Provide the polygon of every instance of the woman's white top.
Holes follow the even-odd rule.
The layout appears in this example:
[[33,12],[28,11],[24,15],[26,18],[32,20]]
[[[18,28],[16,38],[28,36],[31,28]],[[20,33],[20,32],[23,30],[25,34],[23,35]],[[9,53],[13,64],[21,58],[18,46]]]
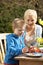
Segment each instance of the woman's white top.
[[[39,25],[35,24],[35,35],[29,36],[29,35],[26,31],[26,37],[24,38],[28,41],[33,39],[32,38],[36,39],[40,37],[41,39],[42,35],[42,27]],[[29,45],[33,45],[37,46],[38,43],[34,42],[33,42]]]

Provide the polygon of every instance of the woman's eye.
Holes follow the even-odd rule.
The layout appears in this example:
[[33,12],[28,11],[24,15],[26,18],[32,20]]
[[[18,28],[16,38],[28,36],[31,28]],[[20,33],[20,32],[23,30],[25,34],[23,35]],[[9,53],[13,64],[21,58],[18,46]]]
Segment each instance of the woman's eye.
[[30,20],[33,21],[35,20]]
[[35,21],[33,20],[29,20],[29,19],[26,21]]

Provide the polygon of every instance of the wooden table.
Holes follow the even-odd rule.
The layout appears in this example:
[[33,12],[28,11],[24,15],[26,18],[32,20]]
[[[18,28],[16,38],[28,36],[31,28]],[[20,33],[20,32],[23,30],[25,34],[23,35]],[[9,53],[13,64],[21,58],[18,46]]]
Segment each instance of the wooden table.
[[14,58],[18,60],[19,60],[19,65],[43,65],[43,57],[37,58],[27,57],[22,54],[23,55],[20,55]]

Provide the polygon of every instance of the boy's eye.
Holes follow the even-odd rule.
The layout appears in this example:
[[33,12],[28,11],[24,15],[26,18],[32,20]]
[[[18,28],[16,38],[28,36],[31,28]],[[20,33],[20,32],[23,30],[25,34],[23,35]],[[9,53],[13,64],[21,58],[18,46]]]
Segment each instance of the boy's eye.
[[21,31],[23,30],[18,30]]
[[26,20],[29,21],[29,20],[30,19]]
[[22,29],[18,29],[18,31],[22,31]]

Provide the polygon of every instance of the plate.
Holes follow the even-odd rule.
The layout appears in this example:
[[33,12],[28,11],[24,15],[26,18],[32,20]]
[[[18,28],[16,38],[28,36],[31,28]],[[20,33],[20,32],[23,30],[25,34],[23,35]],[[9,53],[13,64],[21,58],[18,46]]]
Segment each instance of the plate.
[[40,53],[25,53],[26,56],[31,57],[41,57],[43,55]]

